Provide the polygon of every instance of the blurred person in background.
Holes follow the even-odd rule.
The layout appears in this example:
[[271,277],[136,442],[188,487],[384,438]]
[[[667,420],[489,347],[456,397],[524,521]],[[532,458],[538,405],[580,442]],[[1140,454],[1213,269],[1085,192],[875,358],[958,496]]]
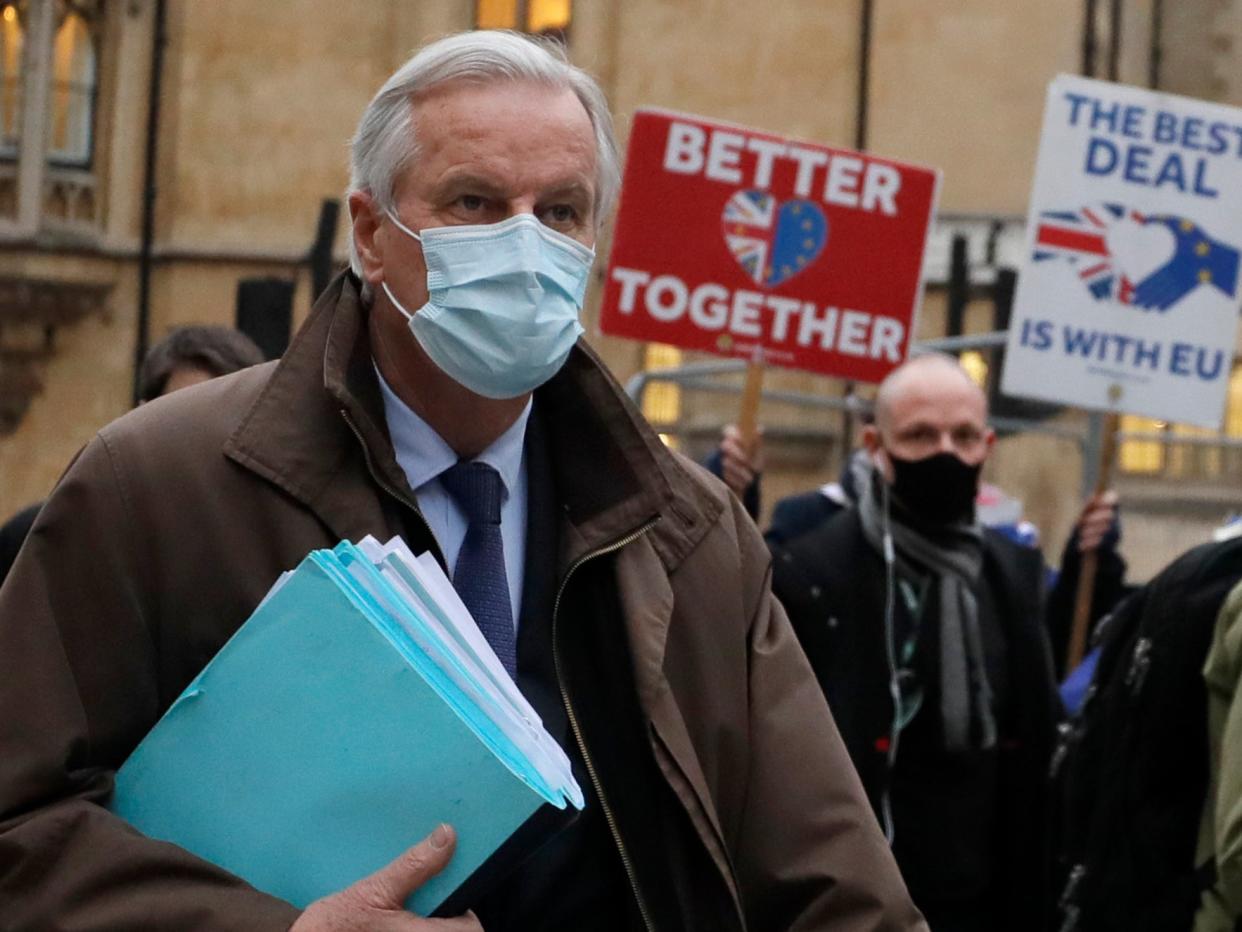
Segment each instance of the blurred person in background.
[[1046,877],[1044,846],[1047,765],[1060,712],[1041,615],[1042,562],[1037,552],[979,524],[975,509],[980,471],[994,444],[983,393],[949,356],[919,356],[894,370],[878,388],[874,421],[861,434],[870,468],[856,478],[857,501],[789,541],[773,544],[773,591],[782,602],[811,663],[915,901],[936,932],[989,932],[1039,929]]
[[[1090,496],[1079,512],[1055,570],[1049,566],[1044,573],[1046,597],[1044,618],[1051,646],[1054,670],[1059,681],[1075,672],[1074,684],[1068,684],[1063,694],[1074,698],[1074,706],[1081,697],[1080,684],[1089,678],[1097,654],[1092,653],[1078,671],[1064,670],[1082,553],[1096,550],[1097,561],[1090,616],[1093,629],[1133,587],[1125,583],[1127,565],[1119,550],[1121,531],[1116,493],[1110,490]],[[857,506],[861,489],[869,480],[874,467],[870,453],[862,446],[848,456],[837,480],[814,489],[777,500],[764,536],[770,547],[782,546],[826,522],[840,511]],[[754,519],[759,519],[763,470],[766,457],[762,430],[757,434],[749,450],[736,426],[726,425],[720,443],[703,465],[724,480]],[[1003,504],[1019,506],[1016,516],[1012,508],[994,507],[994,499],[1006,497],[997,487],[982,484],[976,501],[979,523],[1005,535],[1020,544],[1031,547],[1039,546],[1039,530],[1020,518],[1020,504],[1009,498]],[[866,410],[858,416],[864,429],[874,423],[872,413]]]
[[237,329],[221,326],[193,325],[173,329],[149,350],[140,369],[139,380],[139,404],[144,403],[171,392],[265,362],[264,355],[254,341]]
[[[139,373],[139,405],[177,390],[264,362],[264,356],[258,346],[241,331],[229,327],[208,325],[192,325],[173,329],[147,353]],[[40,502],[25,507],[0,527],[0,586],[4,582],[42,506]]]

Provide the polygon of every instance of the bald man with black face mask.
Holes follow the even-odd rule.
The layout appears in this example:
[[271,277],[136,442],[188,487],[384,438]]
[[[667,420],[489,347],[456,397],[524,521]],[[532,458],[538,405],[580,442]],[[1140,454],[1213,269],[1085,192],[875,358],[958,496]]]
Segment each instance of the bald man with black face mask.
[[774,591],[781,600],[807,653],[916,903],[937,932],[1032,930],[1042,928],[1045,777],[1059,708],[1041,615],[1040,555],[980,526],[973,511],[981,469],[995,442],[983,394],[953,359],[935,354],[908,361],[882,382],[876,400],[876,420],[862,432],[871,470],[860,486],[858,507],[841,513],[792,540],[774,545]]

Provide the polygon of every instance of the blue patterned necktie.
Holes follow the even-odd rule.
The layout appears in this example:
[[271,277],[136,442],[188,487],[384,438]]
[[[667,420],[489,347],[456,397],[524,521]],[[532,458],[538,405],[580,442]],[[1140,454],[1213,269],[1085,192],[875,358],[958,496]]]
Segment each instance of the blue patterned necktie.
[[499,473],[486,463],[462,461],[440,475],[440,482],[467,516],[467,529],[453,572],[453,584],[486,639],[510,675],[516,676],[516,642],[501,531],[501,508],[504,486]]

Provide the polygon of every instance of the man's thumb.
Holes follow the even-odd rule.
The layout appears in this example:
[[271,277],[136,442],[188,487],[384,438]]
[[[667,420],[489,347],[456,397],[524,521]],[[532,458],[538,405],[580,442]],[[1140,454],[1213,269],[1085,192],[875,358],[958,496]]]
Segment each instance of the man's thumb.
[[387,865],[358,883],[356,889],[372,907],[386,909],[401,908],[411,893],[445,868],[454,853],[456,839],[454,830],[448,824],[440,824],[429,836],[403,853]]

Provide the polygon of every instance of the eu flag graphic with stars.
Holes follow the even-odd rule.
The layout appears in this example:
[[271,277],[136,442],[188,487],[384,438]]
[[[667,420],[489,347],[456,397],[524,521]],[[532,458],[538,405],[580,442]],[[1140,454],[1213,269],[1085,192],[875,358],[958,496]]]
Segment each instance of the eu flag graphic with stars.
[[741,267],[759,286],[774,287],[792,278],[812,265],[823,251],[828,236],[828,223],[819,205],[804,199],[788,200],[780,204],[771,193],[757,190],[741,190],[732,195],[725,205],[722,222],[726,244]]
[[1145,309],[1167,310],[1196,288],[1210,285],[1232,298],[1236,293],[1240,256],[1238,250],[1210,237],[1196,224],[1188,219],[1165,215],[1148,217],[1146,222],[1165,226],[1173,233],[1175,240],[1174,254],[1168,262],[1135,286],[1131,303]]
[[[1146,215],[1119,204],[1110,203],[1068,211],[1048,211],[1041,213],[1035,239],[1034,261],[1063,260],[1074,266],[1084,285],[1097,301],[1112,301],[1146,310],[1167,311],[1200,286],[1212,286],[1231,298],[1236,295],[1241,255],[1239,250],[1209,236],[1192,220],[1171,215]],[[1166,228],[1173,235],[1174,249],[1167,261],[1138,282],[1132,281],[1117,268],[1107,244],[1108,227],[1123,220],[1146,226],[1155,225]]]

